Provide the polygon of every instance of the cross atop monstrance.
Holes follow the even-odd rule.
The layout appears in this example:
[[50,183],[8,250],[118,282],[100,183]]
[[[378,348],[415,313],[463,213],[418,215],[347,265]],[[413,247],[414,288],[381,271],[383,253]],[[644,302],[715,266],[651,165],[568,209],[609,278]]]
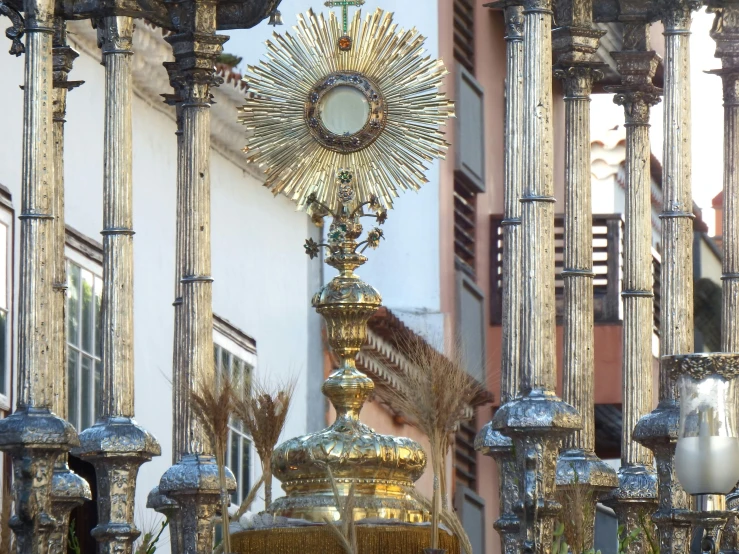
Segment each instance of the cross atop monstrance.
[[342,22],[344,35],[348,34],[348,11],[349,7],[359,7],[365,4],[365,0],[327,0],[324,5],[329,8],[337,7],[341,7],[342,11]]

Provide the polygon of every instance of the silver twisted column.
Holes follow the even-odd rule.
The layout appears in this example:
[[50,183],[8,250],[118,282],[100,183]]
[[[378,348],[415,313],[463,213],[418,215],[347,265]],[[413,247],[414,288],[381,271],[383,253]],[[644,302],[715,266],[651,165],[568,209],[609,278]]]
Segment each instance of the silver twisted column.
[[[651,83],[659,62],[659,56],[650,48],[649,25],[643,20],[638,19],[624,23],[622,51],[613,53],[623,84],[608,90],[616,93],[613,101],[624,107],[626,134],[626,193],[623,288],[622,294],[623,304],[622,415],[623,413],[621,464],[619,471],[619,487],[605,502],[616,511],[621,526],[629,533],[649,523],[657,504],[657,479],[651,451],[632,440],[633,430],[639,420],[650,411],[652,404],[653,379],[652,375],[653,287],[651,240],[651,191],[649,121],[651,107],[660,101],[660,90]],[[641,533],[627,548],[627,554],[644,554],[650,550],[645,536]]]
[[[72,69],[73,61],[80,55],[66,44],[66,23],[60,16],[54,19],[53,56],[53,100],[54,182],[51,198],[53,219],[50,249],[52,254],[53,279],[50,309],[51,359],[51,373],[55,394],[52,405],[52,411],[62,418],[67,419],[67,376],[66,323],[65,314],[67,287],[65,250],[66,234],[64,212],[64,128],[66,109],[67,92],[83,83],[76,81],[68,81],[68,75]],[[89,484],[69,469],[66,452],[57,458],[52,479],[52,514],[56,521],[50,540],[49,554],[66,554],[70,511],[92,497]]]
[[[523,7],[511,1],[505,0],[485,5],[491,8],[505,10],[507,54],[504,183],[503,257],[501,389],[501,404],[505,404],[519,395],[521,369],[520,364],[521,342],[520,338],[521,318],[521,222],[522,158],[523,98]],[[511,439],[495,429],[489,421],[475,438],[475,449],[496,459],[500,477],[500,517],[494,525],[501,538],[501,551],[505,554],[517,554],[520,549],[520,524],[513,508],[519,499],[518,472]]]
[[105,72],[104,185],[103,244],[104,248],[102,320],[103,338],[103,392],[100,407],[100,420],[80,434],[80,447],[73,450],[74,454],[91,462],[95,468],[98,488],[98,524],[92,532],[99,544],[99,553],[122,554],[132,552],[132,546],[139,533],[134,524],[134,499],[139,466],[161,453],[157,440],[134,421],[133,320],[132,147],[132,83],[131,70],[133,18],[125,16],[107,16],[97,21],[98,41],[102,49]]
[[552,99],[551,0],[525,0],[524,5],[524,117],[523,156],[524,172],[521,234],[522,244],[522,307],[521,396],[502,406],[493,419],[493,428],[513,438],[521,488],[519,509],[522,545],[525,552],[550,553],[553,527],[560,505],[554,500],[556,460],[563,436],[580,427],[580,419],[575,409],[558,398],[555,393],[555,341],[554,208],[552,162],[553,153],[551,117]]
[[593,547],[596,504],[600,496],[618,485],[615,471],[595,456],[594,403],[594,372],[593,249],[590,152],[590,98],[593,82],[602,77],[601,64],[594,61],[602,31],[592,27],[592,0],[570,0],[557,2],[557,20],[562,26],[554,30],[553,37],[556,63],[555,76],[563,81],[565,92],[565,208],[564,235],[564,319],[563,400],[577,409],[582,418],[582,428],[565,438],[564,448],[557,461],[557,488],[562,489],[582,488],[583,497],[590,504],[584,524],[583,544],[576,546],[586,551]]
[[[195,419],[190,408],[190,391],[202,381],[209,382],[214,379],[211,256],[210,233],[210,88],[219,84],[219,78],[215,75],[214,62],[228,36],[216,35],[216,3],[190,0],[184,3],[185,23],[178,33],[166,38],[173,48],[178,71],[169,74],[176,82],[182,129],[178,192],[182,192],[177,214],[181,221],[178,228],[179,258],[182,304],[175,309],[180,311],[181,334],[174,339],[179,341],[179,354],[176,359],[173,399],[174,420],[178,426],[174,431],[175,446],[183,449],[181,459],[165,473],[160,482],[159,491],[179,505],[180,552],[184,554],[210,554],[213,542],[213,517],[220,502],[220,488],[217,468],[210,439]],[[235,480],[229,475],[229,487],[235,487]]]
[[50,0],[27,0],[24,5],[26,42],[25,51],[23,146],[20,230],[21,243],[19,283],[17,409],[11,416],[0,421],[0,449],[10,453],[13,461],[15,504],[15,513],[10,522],[17,539],[17,553],[22,554],[44,554],[49,551],[51,535],[56,523],[51,510],[51,492],[54,464],[59,456],[78,443],[77,434],[71,425],[51,412],[55,394],[51,352],[51,313],[53,270],[50,252],[54,216],[51,201],[54,185],[53,91],[52,40],[54,33],[54,2]]
[[[692,251],[693,239],[691,179],[691,142],[689,55],[689,37],[692,11],[701,5],[698,0],[659,0],[665,32],[665,61],[663,183],[662,243],[661,316],[660,356],[691,353],[694,347],[693,306],[693,274]],[[640,420],[634,432],[634,439],[653,450],[657,462],[659,507],[653,518],[660,532],[661,554],[688,553],[690,548],[692,499],[682,488],[676,476],[674,458],[678,430],[679,414],[675,383],[671,381],[667,372],[661,367],[659,389],[660,403],[654,411]]]
[[[715,19],[711,34],[717,45],[715,56],[721,59],[722,68],[711,72],[721,77],[723,86],[724,116],[724,158],[723,181],[724,209],[723,213],[722,304],[721,348],[722,352],[739,352],[739,322],[736,317],[739,298],[739,222],[737,218],[739,207],[739,2],[730,0],[708,2],[716,12]],[[735,516],[725,528],[722,538],[721,551],[726,552],[739,550],[737,543],[738,528]],[[726,498],[729,509],[736,512],[739,507],[739,488],[735,488]]]

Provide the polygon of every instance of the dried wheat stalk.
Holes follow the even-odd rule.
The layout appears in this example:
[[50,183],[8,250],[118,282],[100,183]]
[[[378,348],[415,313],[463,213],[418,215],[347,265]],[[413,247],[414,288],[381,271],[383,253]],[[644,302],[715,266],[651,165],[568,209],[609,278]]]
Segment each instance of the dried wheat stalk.
[[194,415],[212,438],[218,467],[221,492],[221,502],[223,537],[223,545],[226,552],[230,553],[229,512],[230,496],[226,486],[225,467],[226,451],[229,433],[229,423],[234,410],[234,390],[230,377],[226,374],[221,374],[219,378],[209,382],[201,381],[195,389],[191,391],[191,407]]
[[263,382],[255,381],[251,383],[251,390],[241,395],[234,395],[234,411],[236,416],[242,423],[251,436],[261,462],[265,492],[265,509],[269,509],[272,502],[272,471],[271,460],[274,449],[284,428],[289,411],[296,384],[295,379],[290,379],[286,382],[278,383],[272,387]]
[[432,501],[432,548],[438,548],[438,526],[442,511],[447,509],[447,495],[445,474],[445,460],[453,434],[461,422],[470,418],[469,407],[474,405],[483,388],[466,371],[460,341],[456,343],[446,355],[419,338],[398,338],[397,349],[402,352],[413,369],[399,375],[400,386],[388,389],[384,395],[396,411],[404,415],[410,423],[424,433],[429,440],[432,468],[434,475],[434,493]]
[[[464,554],[474,554],[470,540],[464,528],[455,511],[450,509],[442,508],[440,515],[441,523],[447,527],[458,539],[461,547]],[[423,509],[430,512],[433,508],[432,501],[424,496],[416,488],[406,488],[405,492],[423,507]]]
[[234,516],[234,518],[238,520],[243,514],[247,512],[253,503],[256,499],[258,491],[264,482],[264,476],[261,476],[259,480],[252,486],[246,498],[242,502]]
[[343,502],[338,489],[337,483],[329,466],[326,466],[327,473],[331,484],[333,493],[340,519],[340,525],[328,517],[323,518],[332,532],[339,540],[346,554],[358,554],[356,527],[354,520],[354,503],[355,487],[353,482],[346,498]]
[[586,549],[586,528],[594,522],[596,508],[593,491],[581,486],[577,486],[577,480],[574,486],[557,490],[557,496],[563,508],[559,519],[564,526],[564,539],[573,553],[584,553]]

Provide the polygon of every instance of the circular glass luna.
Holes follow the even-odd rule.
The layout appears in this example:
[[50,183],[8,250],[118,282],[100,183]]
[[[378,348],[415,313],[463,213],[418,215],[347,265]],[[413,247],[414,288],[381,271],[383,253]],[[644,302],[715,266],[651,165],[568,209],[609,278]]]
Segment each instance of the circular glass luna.
[[370,113],[370,108],[366,96],[355,87],[344,85],[339,85],[330,90],[322,97],[318,106],[318,114],[323,124],[328,131],[337,135],[353,135],[363,129],[367,123]]

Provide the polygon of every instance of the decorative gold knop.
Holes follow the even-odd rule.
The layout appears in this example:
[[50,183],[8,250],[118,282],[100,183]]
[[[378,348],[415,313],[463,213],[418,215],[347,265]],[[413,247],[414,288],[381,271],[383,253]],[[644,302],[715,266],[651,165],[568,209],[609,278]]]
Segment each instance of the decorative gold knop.
[[306,200],[313,213],[333,216],[327,242],[319,244],[309,238],[304,246],[311,259],[317,256],[321,248],[326,248],[329,254],[325,261],[340,272],[313,297],[313,305],[326,321],[327,339],[329,346],[338,359],[338,366],[325,381],[322,390],[334,406],[337,414],[336,420],[329,428],[314,434],[289,440],[277,448],[273,457],[274,473],[281,480],[287,496],[275,501],[270,511],[278,515],[321,521],[327,516],[338,517],[327,468],[331,469],[342,495],[348,494],[349,488],[355,486],[355,518],[375,517],[413,522],[424,519],[423,509],[405,493],[420,476],[425,468],[426,457],[420,445],[408,439],[380,435],[359,421],[359,414],[365,402],[374,389],[373,381],[356,368],[356,357],[366,340],[368,320],[381,305],[381,296],[373,287],[363,281],[353,272],[368,260],[362,253],[367,247],[376,248],[383,237],[380,227],[371,229],[364,240],[359,240],[363,232],[360,217],[374,217],[380,224],[385,221],[386,213],[375,198],[363,203],[356,202],[352,184],[353,176],[350,170],[343,169],[338,172],[339,208],[333,211],[312,195]]

